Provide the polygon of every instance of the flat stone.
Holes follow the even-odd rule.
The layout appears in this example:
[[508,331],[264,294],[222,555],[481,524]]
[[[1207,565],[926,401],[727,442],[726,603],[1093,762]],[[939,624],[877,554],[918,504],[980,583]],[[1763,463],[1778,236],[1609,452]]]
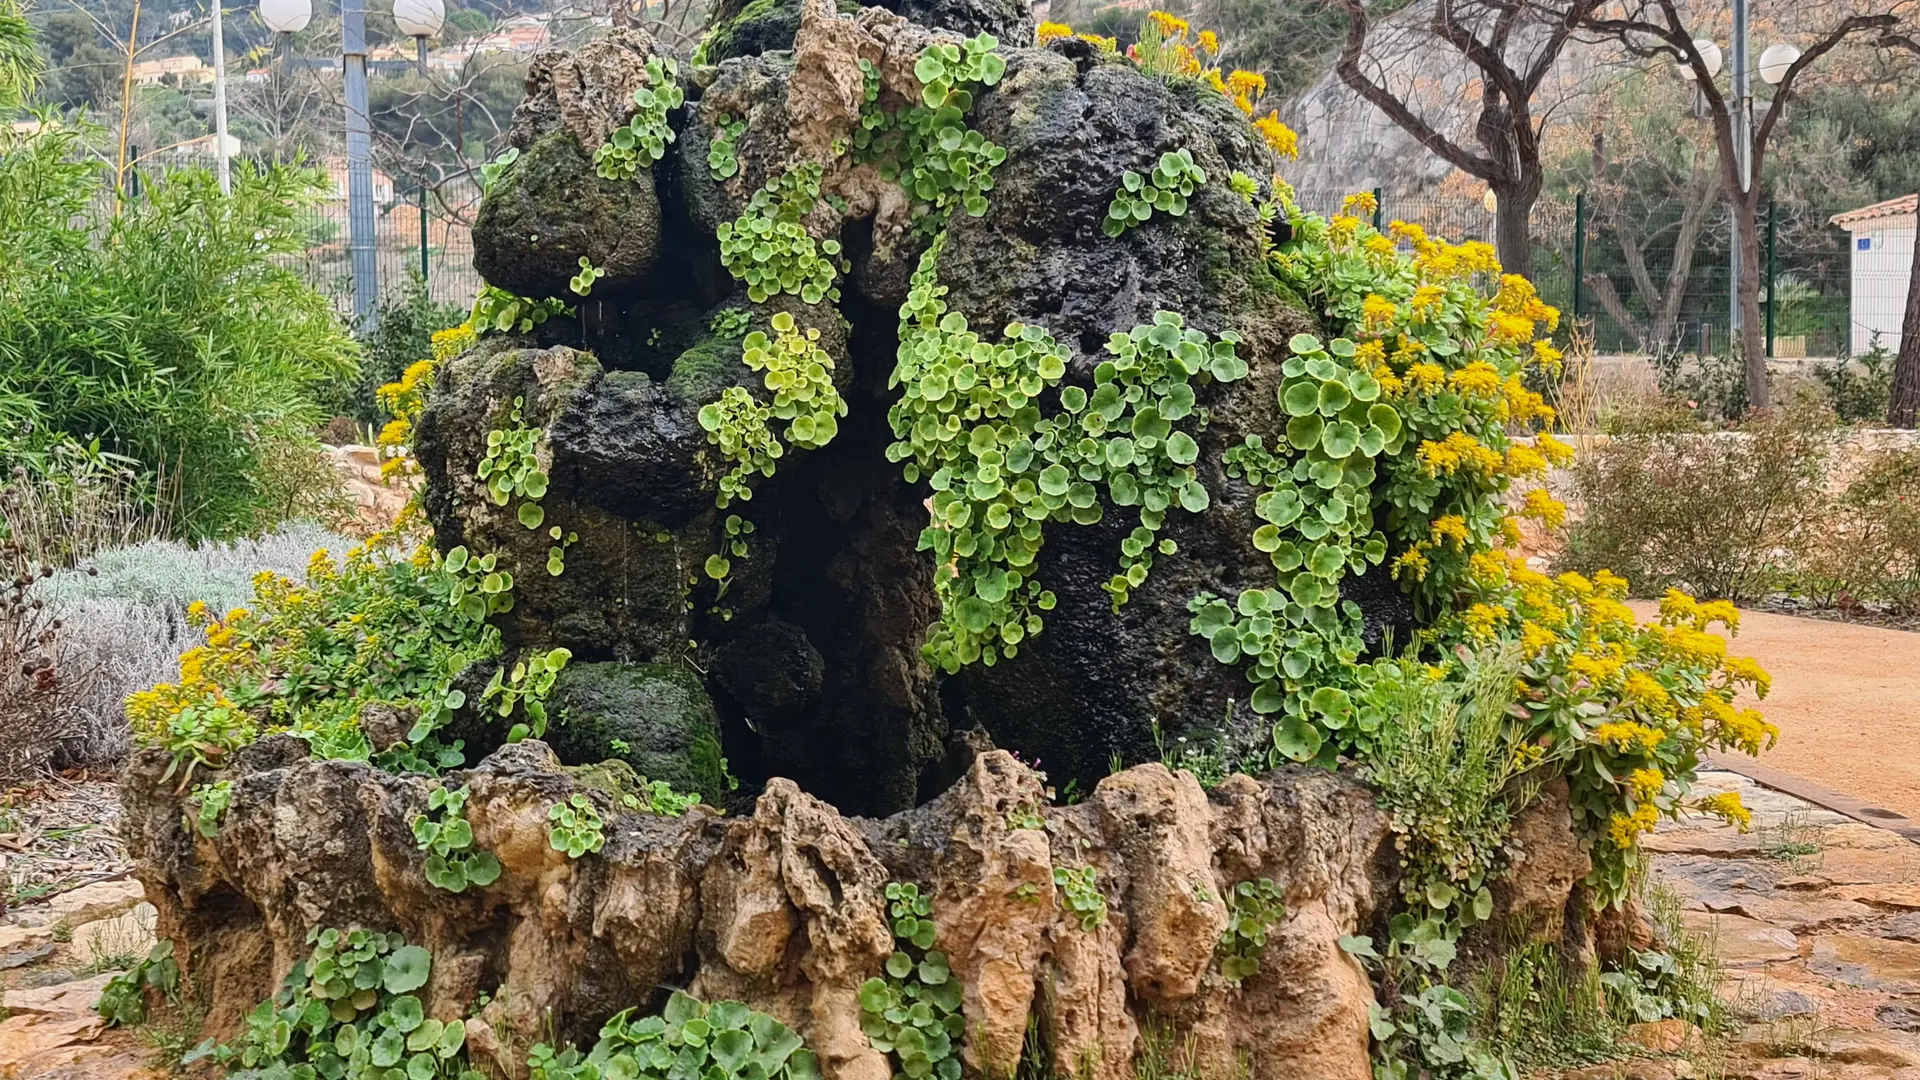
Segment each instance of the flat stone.
[[1815,1042],[1827,1057],[1840,1062],[1896,1069],[1920,1066],[1920,1037],[1904,1032],[1877,1030],[1860,1031],[1834,1031],[1823,1034]]
[[1687,1063],[1660,1059],[1642,1059],[1604,1063],[1561,1073],[1561,1080],[1680,1080],[1681,1072],[1676,1068]]
[[0,970],[8,970],[24,966],[53,955],[56,948],[55,943],[50,940],[42,944],[13,950],[0,955]]
[[1743,966],[1796,959],[1799,954],[1799,940],[1792,931],[1738,915],[1688,911],[1682,914],[1683,924],[1689,931],[1706,937],[1717,955],[1729,966]]
[[1920,942],[1920,911],[1900,916],[1890,920],[1882,927],[1881,936],[1905,941]]
[[1807,969],[1857,987],[1901,993],[1920,992],[1920,945],[1874,937],[1846,934],[1838,934],[1815,939]]
[[1906,910],[1920,910],[1920,882],[1897,883],[1847,886],[1833,889],[1833,894],[1848,900],[1857,901],[1876,906]]
[[93,1015],[93,1006],[115,973],[107,972],[86,979],[68,982],[37,989],[8,991],[0,996],[0,1007],[11,1013],[30,1013],[57,1016]]
[[1798,895],[1788,892],[1763,895],[1724,894],[1704,902],[1706,910],[1716,912],[1729,912],[1798,932],[1868,918],[1876,912],[1865,904],[1845,899],[1828,899],[1813,895]]
[[96,882],[53,896],[43,903],[37,903],[24,908],[18,915],[18,921],[24,925],[48,926],[63,922],[73,925],[105,918],[127,911],[144,899],[144,889],[140,882],[131,878]]
[[154,946],[156,913],[152,905],[143,902],[123,914],[74,926],[72,937],[72,949],[76,963],[87,965],[107,960],[143,959]]
[[1920,1011],[1911,1006],[1900,1004],[1888,1004],[1877,1009],[1875,1015],[1876,1022],[1883,1027],[1890,1030],[1908,1032],[1920,1032]]
[[0,1076],[44,1076],[48,1067],[54,1063],[49,1057],[66,1048],[85,1045],[98,1036],[104,1028],[104,1022],[97,1016],[51,1016],[30,1013],[11,1017],[0,1023]]
[[1905,849],[1914,855],[1916,863],[1920,863],[1920,849],[1899,834],[1887,829],[1856,822],[1849,823],[1819,830],[1818,842],[1825,850],[1868,850]]
[[1814,888],[1833,885],[1874,884],[1895,884],[1920,880],[1920,846],[1902,841],[1903,848],[1851,849],[1826,850],[1816,857],[1817,865],[1777,882],[1779,888]]
[[1761,838],[1751,832],[1743,834],[1731,826],[1681,828],[1668,832],[1656,832],[1641,839],[1642,850],[1659,854],[1688,854],[1750,857],[1764,855],[1767,849]]
[[19,948],[36,946],[54,939],[55,932],[52,926],[0,925],[0,956]]

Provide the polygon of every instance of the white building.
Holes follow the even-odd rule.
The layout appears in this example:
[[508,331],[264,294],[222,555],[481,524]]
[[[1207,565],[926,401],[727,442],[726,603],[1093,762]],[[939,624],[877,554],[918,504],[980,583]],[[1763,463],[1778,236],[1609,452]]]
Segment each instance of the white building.
[[1851,233],[1851,311],[1850,354],[1857,357],[1870,350],[1876,332],[1883,347],[1898,351],[1912,263],[1915,256],[1917,209],[1920,205],[1920,195],[1908,195],[1833,216],[1831,223]]

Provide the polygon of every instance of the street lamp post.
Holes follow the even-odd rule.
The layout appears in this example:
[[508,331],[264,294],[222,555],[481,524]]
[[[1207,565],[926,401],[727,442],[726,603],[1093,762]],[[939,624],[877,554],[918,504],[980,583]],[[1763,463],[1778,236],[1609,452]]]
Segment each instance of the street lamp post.
[[445,17],[444,0],[394,0],[393,17],[399,29],[415,39],[416,43],[419,72],[424,77],[427,73],[427,39],[436,36],[442,27]]
[[218,183],[223,195],[231,195],[230,166],[228,148],[225,53],[224,46],[222,0],[211,0],[212,53],[213,57],[216,170]]

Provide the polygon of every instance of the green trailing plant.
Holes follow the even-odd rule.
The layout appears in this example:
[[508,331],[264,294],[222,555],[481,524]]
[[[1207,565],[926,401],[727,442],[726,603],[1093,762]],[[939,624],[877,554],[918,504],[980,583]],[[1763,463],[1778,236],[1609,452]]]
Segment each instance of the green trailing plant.
[[733,1000],[706,1004],[675,990],[659,1015],[636,1017],[632,1008],[615,1015],[602,1027],[596,1045],[584,1056],[573,1046],[557,1050],[543,1043],[533,1046],[528,1059],[532,1080],[735,1080],[819,1080],[818,1060],[793,1031],[772,1017]]
[[1184,148],[1162,154],[1149,174],[1144,175],[1131,169],[1123,172],[1120,186],[1116,191],[1102,226],[1103,232],[1109,237],[1118,237],[1130,228],[1148,221],[1156,211],[1177,217],[1185,215],[1189,199],[1198,188],[1208,182],[1205,170],[1195,163],[1189,150]]
[[189,801],[195,807],[190,826],[202,836],[211,839],[217,835],[219,822],[231,802],[233,787],[231,780],[221,780],[199,785],[193,789]]
[[[838,434],[838,418],[847,414],[847,406],[833,383],[834,360],[819,346],[820,330],[799,325],[790,313],[782,311],[772,315],[773,338],[758,330],[745,336],[742,363],[761,375],[772,402],[763,405],[742,387],[728,387],[719,400],[702,407],[697,414],[699,423],[734,466],[719,480],[717,503],[723,509],[734,499],[751,499],[751,477],[772,474],[785,446],[812,450],[828,444]],[[785,424],[777,434],[768,422],[781,421]]]
[[1242,881],[1232,891],[1228,925],[1217,948],[1222,974],[1230,984],[1237,986],[1248,977],[1258,972],[1270,929],[1286,915],[1280,891],[1271,879],[1263,878],[1256,881]]
[[747,126],[745,119],[735,120],[723,113],[715,119],[707,160],[710,177],[716,181],[725,181],[738,174],[740,167],[734,144],[745,131]]
[[652,57],[645,64],[646,84],[634,91],[635,112],[626,125],[615,129],[606,143],[595,150],[594,158],[597,174],[606,179],[628,179],[665,157],[667,147],[676,138],[666,115],[684,103],[684,93],[677,81],[677,66],[672,58]]
[[854,133],[852,147],[860,160],[877,162],[884,179],[896,181],[918,203],[916,215],[925,227],[942,228],[948,212],[957,207],[972,216],[985,215],[994,168],[1005,160],[1006,151],[967,126],[966,117],[980,88],[995,85],[1005,73],[1006,61],[995,52],[998,41],[983,33],[961,44],[941,43],[929,46],[916,60],[915,74],[921,85],[921,101],[891,115],[878,107],[879,74],[869,62],[862,66],[865,97],[860,128]]
[[739,219],[721,224],[717,232],[723,264],[733,277],[746,283],[749,299],[758,304],[783,293],[800,296],[808,305],[840,300],[836,274],[847,267],[837,238],[814,239],[802,223],[819,199],[822,167],[815,161],[790,168],[755,192]]
[[429,853],[423,871],[430,884],[457,894],[464,892],[469,885],[484,887],[498,879],[502,868],[497,858],[489,852],[475,848],[473,830],[464,813],[471,791],[465,786],[451,790],[437,784],[428,796],[428,812],[414,816],[410,826],[418,848]]
[[491,192],[501,177],[519,158],[519,148],[508,147],[495,157],[480,166],[479,173],[483,196]]
[[561,526],[556,525],[549,528],[549,537],[552,542],[547,551],[546,569],[549,575],[555,577],[561,576],[565,570],[565,551],[579,540],[578,532],[563,530]]
[[569,280],[569,287],[572,292],[583,297],[590,295],[593,285],[606,275],[606,269],[592,266],[589,257],[583,256],[578,261],[580,271]]
[[629,809],[644,809],[652,815],[665,817],[682,817],[702,802],[699,792],[679,793],[667,781],[653,780],[644,782],[646,797],[644,804],[637,796],[629,795],[622,800]]
[[736,307],[730,307],[716,311],[709,324],[710,332],[717,337],[726,338],[739,338],[745,335],[751,322],[751,316],[746,310]]
[[591,799],[585,793],[574,793],[565,800],[554,804],[548,811],[550,847],[564,853],[571,859],[577,859],[588,853],[600,851],[604,845],[604,821]]
[[[1039,327],[1010,324],[998,345],[969,330],[965,315],[948,310],[934,271],[942,244],[937,240],[922,258],[902,310],[901,343],[891,383],[903,393],[888,415],[896,441],[886,451],[911,483],[925,478],[933,489],[932,520],[919,545],[955,571],[935,578],[942,611],[925,647],[928,658],[950,673],[977,660],[992,665],[1038,631],[1055,598],[1031,575],[1048,521],[1091,525],[1103,519],[1102,494],[1116,507],[1137,507],[1138,525],[1122,542],[1120,571],[1106,584],[1116,610],[1146,577],[1156,554],[1172,554],[1172,542],[1155,538],[1171,506],[1198,514],[1211,502],[1194,469],[1199,447],[1191,431],[1203,430],[1207,416],[1195,406],[1195,385],[1238,380],[1247,372],[1230,331],[1212,340],[1169,312],[1108,341],[1109,358],[1095,367],[1092,389],[1062,385],[1070,352]],[[1043,418],[1038,401],[1057,386],[1060,412]]]
[[483,694],[483,699],[500,718],[512,717],[517,710],[526,719],[512,723],[507,736],[509,742],[517,742],[529,737],[542,737],[547,729],[548,715],[546,703],[558,674],[571,659],[571,651],[563,646],[548,650],[535,650],[526,658],[516,661],[510,670],[504,667],[496,668]]
[[527,333],[556,315],[571,314],[571,309],[561,301],[553,298],[536,299],[518,296],[491,285],[485,285],[477,296],[467,322],[477,333],[498,332]]
[[1053,881],[1060,894],[1064,908],[1080,925],[1083,930],[1091,931],[1106,922],[1108,914],[1106,899],[1099,886],[1097,868],[1090,864],[1084,864],[1077,867],[1055,866],[1052,872]]
[[390,1080],[482,1080],[483,1075],[467,1066],[465,1021],[431,1019],[416,992],[427,985],[431,972],[432,955],[421,946],[407,945],[402,935],[316,927],[307,935],[314,952],[290,971],[279,992],[247,1013],[245,1031],[237,1044],[216,1046],[209,1040],[187,1056],[187,1063],[206,1058],[244,1075]]
[[131,968],[111,978],[104,987],[94,1009],[109,1026],[137,1026],[145,1023],[148,1015],[147,990],[157,991],[171,1001],[178,1001],[182,973],[173,954],[173,941],[164,939],[155,944],[144,958]]
[[886,960],[885,976],[868,979],[859,990],[862,1029],[874,1049],[893,1056],[896,1075],[916,1079],[958,1080],[962,1073],[957,1040],[965,1034],[962,986],[951,971],[945,954],[933,948],[937,934],[930,900],[911,883],[889,882],[885,891],[897,950]]
[[513,606],[513,574],[501,565],[497,554],[490,552],[478,556],[472,555],[463,544],[448,551],[442,562],[442,567],[451,580],[447,602],[467,618],[474,621],[482,621],[490,614],[510,611]]
[[1444,981],[1444,971],[1455,955],[1453,942],[1440,933],[1434,920],[1419,921],[1404,912],[1390,920],[1388,949],[1382,954],[1369,936],[1340,938],[1340,947],[1365,964],[1391,991],[1383,997],[1390,1003],[1369,1006],[1370,1029],[1374,1040],[1374,1080],[1519,1080],[1512,1062],[1474,1034],[1478,1014],[1470,998]]

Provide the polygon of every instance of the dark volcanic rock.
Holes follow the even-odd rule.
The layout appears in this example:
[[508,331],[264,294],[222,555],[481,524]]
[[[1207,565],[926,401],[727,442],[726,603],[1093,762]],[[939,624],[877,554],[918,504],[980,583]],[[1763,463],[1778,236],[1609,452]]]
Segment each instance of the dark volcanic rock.
[[558,675],[549,702],[550,725],[545,739],[563,761],[585,764],[612,759],[626,762],[645,779],[670,783],[677,792],[698,792],[717,806],[726,794],[717,714],[698,675],[676,664],[572,663]]
[[612,292],[636,282],[660,257],[661,209],[651,173],[643,170],[630,180],[605,179],[596,173],[590,153],[569,130],[561,129],[543,134],[506,170],[482,203],[473,231],[475,269],[492,284],[521,296],[573,298],[567,282],[580,271],[579,260],[584,257],[608,274],[595,288]]

